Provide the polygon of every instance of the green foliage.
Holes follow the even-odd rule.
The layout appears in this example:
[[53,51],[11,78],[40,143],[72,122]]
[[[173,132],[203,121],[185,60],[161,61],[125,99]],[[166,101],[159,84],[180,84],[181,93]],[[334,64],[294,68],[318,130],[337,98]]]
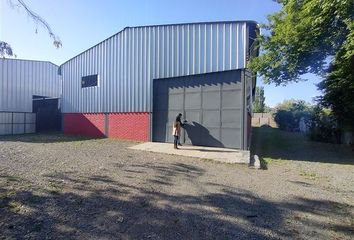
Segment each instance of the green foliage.
[[[276,0],[283,7],[280,11],[268,17],[268,23],[262,27],[266,30],[266,35],[258,36],[257,41],[263,53],[258,57],[251,59],[250,67],[264,77],[265,83],[274,83],[278,85],[284,85],[290,82],[296,82],[300,80],[301,75],[309,72],[325,77],[318,88],[324,93],[318,100],[321,106],[332,109],[332,117],[336,119],[341,129],[354,130],[354,7],[354,0]],[[291,118],[291,113],[285,112],[284,117]]]
[[253,112],[260,113],[266,112],[265,111],[265,102],[264,91],[264,87],[256,87],[255,98],[253,105]]
[[274,109],[273,108],[266,105],[265,104],[264,113],[269,113],[273,112]]
[[258,36],[257,41],[262,50],[262,54],[258,57],[251,60],[250,67],[264,77],[265,83],[285,84],[289,82],[299,81],[301,75],[309,72],[317,74],[323,74],[326,66],[326,61],[329,56],[335,56],[335,54],[344,49],[344,43],[353,41],[351,37],[354,31],[350,26],[354,19],[354,0],[324,0],[320,1],[316,0],[277,0],[283,6],[282,10],[272,15],[268,16],[268,23],[262,27],[268,31],[269,35]]
[[334,143],[339,143],[340,141],[340,130],[338,129],[337,122],[335,117],[330,109],[323,108],[320,106],[316,106],[313,111],[310,122],[311,123],[310,127],[309,136],[310,140],[315,141],[327,142]]
[[286,100],[279,104],[275,107],[274,119],[277,123],[279,127],[281,130],[292,131],[298,131],[300,119],[303,117],[306,119],[309,119],[311,115],[312,111],[312,107],[304,101],[302,100],[296,100],[292,99],[290,100]]
[[325,107],[331,108],[338,121],[342,128],[354,131],[354,20],[350,25],[351,31],[349,38],[343,45],[343,49],[337,53],[334,62],[330,68],[330,72],[327,77],[319,84],[319,88],[322,90],[323,94],[319,99],[320,104]]

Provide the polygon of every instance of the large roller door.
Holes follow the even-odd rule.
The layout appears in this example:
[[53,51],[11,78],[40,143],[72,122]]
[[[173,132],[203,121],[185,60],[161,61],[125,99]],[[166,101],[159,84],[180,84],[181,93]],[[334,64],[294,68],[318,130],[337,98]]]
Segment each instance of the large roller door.
[[154,81],[154,88],[153,135],[153,141],[162,142],[172,142],[172,124],[177,114],[182,112],[183,118],[188,121],[183,128],[181,139],[182,143],[188,144],[219,147],[242,148],[242,135],[243,99],[241,79],[241,71],[228,71],[215,73],[182,77],[163,79],[158,79]]

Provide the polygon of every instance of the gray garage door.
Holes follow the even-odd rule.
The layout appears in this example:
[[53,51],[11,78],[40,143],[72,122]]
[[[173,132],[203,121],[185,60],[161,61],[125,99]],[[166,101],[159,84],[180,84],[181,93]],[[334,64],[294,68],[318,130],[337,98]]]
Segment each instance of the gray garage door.
[[242,123],[242,108],[241,71],[228,71],[224,72],[165,79],[158,79],[154,81],[154,87],[153,136],[153,141],[162,142],[173,142],[172,129],[172,123],[179,112],[183,114],[182,120],[188,120],[183,129],[181,139],[181,143],[197,145],[221,147],[242,148],[242,133],[241,129]]

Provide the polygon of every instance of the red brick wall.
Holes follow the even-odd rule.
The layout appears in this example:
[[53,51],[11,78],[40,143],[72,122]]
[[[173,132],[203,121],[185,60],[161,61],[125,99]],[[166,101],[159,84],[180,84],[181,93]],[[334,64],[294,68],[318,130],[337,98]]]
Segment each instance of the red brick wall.
[[109,124],[108,129],[108,136],[111,138],[116,138],[132,140],[143,141],[149,141],[149,113],[110,113],[108,116],[108,120]]
[[[149,141],[149,131],[150,127],[149,118],[149,113],[108,113],[108,138],[115,138],[140,141]],[[67,134],[80,135],[94,137],[105,137],[105,114],[103,113],[86,114],[80,113],[65,113],[64,116],[64,133]]]
[[68,113],[64,114],[64,134],[80,135],[92,137],[104,137],[105,123],[105,115],[102,113],[85,114],[81,113]]

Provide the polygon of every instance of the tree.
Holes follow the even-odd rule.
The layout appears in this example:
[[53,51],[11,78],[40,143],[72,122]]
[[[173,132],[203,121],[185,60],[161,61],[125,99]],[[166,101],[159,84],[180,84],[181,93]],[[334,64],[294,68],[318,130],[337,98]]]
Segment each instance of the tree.
[[354,21],[351,24],[351,30],[349,41],[344,42],[344,47],[337,53],[334,61],[330,68],[328,76],[319,84],[319,89],[323,91],[323,96],[319,97],[318,99],[321,105],[325,107],[331,108],[341,127],[353,131],[354,129]]
[[343,43],[350,40],[350,32],[353,31],[350,27],[354,19],[354,0],[277,0],[284,7],[280,11],[272,15],[268,16],[268,24],[262,26],[270,32],[268,35],[258,36],[257,41],[260,45],[262,50],[262,54],[252,60],[250,66],[254,70],[264,77],[265,82],[279,85],[300,80],[301,75],[309,72],[317,74],[323,74],[326,68],[328,57],[332,57],[343,48]]
[[331,110],[327,108],[323,108],[323,107],[319,105],[315,106],[311,115],[309,123],[309,133],[308,135],[311,141],[316,141],[335,143],[340,143],[340,132],[337,125],[337,121],[334,117]]
[[264,87],[256,87],[255,97],[253,105],[253,112],[260,113],[266,112],[265,111],[265,102],[264,91]]
[[261,49],[261,56],[251,59],[250,67],[264,78],[265,83],[274,83],[278,85],[285,85],[290,82],[296,82],[301,80],[301,75],[307,73],[314,73],[325,78],[319,86],[323,93],[319,100],[322,105],[331,108],[339,121],[350,125],[354,130],[353,109],[354,102],[353,98],[354,94],[353,62],[354,54],[354,0],[276,0],[283,6],[280,11],[268,17],[268,23],[264,27],[268,34],[257,37],[257,42]]
[[292,99],[288,100],[284,100],[281,104],[280,102],[275,108],[274,119],[277,123],[280,129],[282,130],[293,131],[297,131],[299,127],[299,123],[301,118],[309,119],[311,117],[312,109],[311,105],[302,100],[299,100]]
[[8,56],[13,56],[12,48],[11,47],[8,43],[1,41],[0,42],[0,57],[3,57],[7,55]]
[[[49,24],[40,16],[29,8],[27,4],[22,0],[9,0],[8,2],[11,6],[11,7],[15,8],[15,7],[24,9],[26,13],[34,22],[37,26],[40,26],[45,28],[49,34],[50,38],[54,39],[53,40],[53,43],[56,48],[60,48],[62,45],[62,43],[60,39],[52,30]],[[0,57],[11,56],[13,56],[13,51],[10,45],[10,44],[0,40]],[[37,28],[36,29],[36,34],[37,32]]]

